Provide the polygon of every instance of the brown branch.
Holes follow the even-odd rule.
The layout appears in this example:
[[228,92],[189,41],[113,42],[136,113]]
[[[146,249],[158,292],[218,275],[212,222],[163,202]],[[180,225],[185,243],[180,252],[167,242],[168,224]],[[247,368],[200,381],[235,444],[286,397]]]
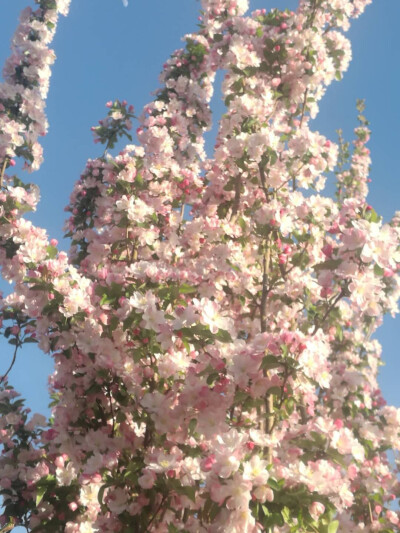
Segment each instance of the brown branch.
[[107,396],[109,400],[110,410],[112,418],[112,428],[111,437],[114,438],[115,434],[115,425],[116,421],[113,406],[112,401],[111,390],[110,386],[107,386],[106,388]]
[[269,290],[268,285],[270,265],[271,245],[271,238],[269,237],[266,244],[267,247],[265,252],[263,254],[263,268],[262,287],[262,291],[260,307],[260,322],[261,332],[265,332],[267,329],[266,317],[267,299]]
[[236,177],[235,186],[235,195],[232,210],[232,214],[231,218],[235,217],[237,215],[239,208],[241,192],[242,183],[241,179],[241,175],[240,174]]
[[14,529],[15,525],[14,519],[10,519],[13,520],[7,525],[3,527],[0,531],[0,533],[6,533]]
[[314,22],[317,11],[317,8],[320,7],[321,3],[319,2],[318,4],[318,0],[312,0],[312,9],[309,20],[307,21],[306,26],[307,28],[312,26],[312,25]]
[[299,129],[301,129],[305,113],[306,104],[307,100],[308,92],[308,87],[305,91],[304,96],[302,107],[302,109],[301,113]]
[[335,298],[332,299],[330,304],[328,308],[321,319],[317,319],[314,328],[313,332],[311,334],[312,336],[316,334],[319,328],[320,329],[331,312],[335,307],[338,302],[345,294],[345,290],[341,288],[341,291],[337,294]]
[[372,524],[374,522],[372,512],[371,505],[369,501],[368,500],[369,515],[371,523]]
[[138,258],[138,240],[139,239],[135,238],[132,244],[132,246],[130,254],[130,263],[137,262]]
[[146,533],[150,532],[150,529],[149,529],[151,525],[160,511],[163,505],[167,498],[167,497],[168,496],[164,495],[161,501],[159,506],[153,515],[151,519],[147,525],[145,532]]
[[261,185],[266,198],[267,202],[269,201],[269,193],[266,187],[266,182],[265,171],[263,166],[261,163],[257,166],[259,166],[260,177],[261,181]]
[[[260,306],[260,322],[261,332],[267,332],[267,321],[266,317],[267,313],[267,299],[269,291],[268,283],[269,279],[271,255],[271,236],[268,237],[266,244],[266,249],[263,255],[263,264],[262,291]],[[271,394],[267,394],[265,405],[261,406],[260,411],[260,418],[261,416],[260,427],[261,431],[270,434],[274,426],[275,421],[274,412],[274,396]],[[269,446],[267,450],[268,463],[272,463],[272,448]]]
[[[284,391],[285,387],[290,376],[290,372],[288,372],[288,369],[285,365],[285,374],[281,388],[281,392],[279,400],[278,409],[279,410],[281,409],[285,398]],[[268,433],[271,434],[276,425],[277,420],[275,416],[274,417],[270,417],[271,424],[269,428],[268,429]],[[273,395],[269,395],[270,398]],[[272,403],[272,407],[273,409],[273,405]]]
[[4,175],[9,159],[6,157],[5,156],[3,163],[0,175],[0,188],[3,188],[3,181]]

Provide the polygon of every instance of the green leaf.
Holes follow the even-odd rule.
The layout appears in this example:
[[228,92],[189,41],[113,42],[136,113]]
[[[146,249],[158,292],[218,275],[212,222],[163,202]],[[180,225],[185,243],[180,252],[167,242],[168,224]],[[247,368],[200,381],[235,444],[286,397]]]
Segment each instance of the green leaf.
[[342,263],[342,259],[331,259],[313,266],[314,270],[318,271],[323,270],[334,270]]
[[135,184],[139,186],[142,186],[144,182],[144,180],[141,174],[139,173],[138,173],[135,178]]
[[288,398],[285,403],[286,410],[289,415],[291,415],[294,411],[295,406],[295,402],[293,398]]
[[346,466],[346,462],[342,454],[340,454],[337,450],[330,448],[327,451],[327,455],[335,462],[340,465],[344,467]]
[[23,342],[24,344],[27,343],[38,343],[38,340],[32,337],[29,337],[25,338]]
[[103,501],[104,491],[105,493],[106,488],[108,488],[108,485],[104,484],[100,489],[98,493],[98,501],[104,513],[107,509],[107,508]]
[[282,489],[283,485],[284,482],[279,482],[273,479],[274,478],[269,478],[267,482],[267,483],[272,489],[276,491],[280,491]]
[[318,447],[322,448],[325,446],[327,439],[328,438],[324,435],[315,431],[311,431],[310,434],[311,436],[314,440]]
[[236,95],[233,93],[229,94],[225,99],[225,103],[224,101],[226,107],[229,107],[229,105],[235,97]]
[[214,372],[210,374],[209,375],[206,380],[206,381],[209,386],[213,385],[214,382],[218,379],[219,375],[219,373],[218,372]]
[[113,316],[110,321],[109,327],[111,331],[114,331],[118,326],[120,321],[119,320],[117,316]]
[[327,529],[327,533],[336,533],[338,529],[339,525],[339,521],[338,520],[334,520],[336,521],[331,522],[328,527]]
[[47,490],[47,486],[40,486],[37,491],[35,504],[38,506],[42,500]]
[[190,436],[192,436],[194,434],[197,424],[197,420],[198,419],[192,418],[189,423],[188,430]]
[[341,342],[342,342],[344,337],[343,335],[343,331],[342,327],[338,325],[337,327],[336,325],[336,336],[340,343]]
[[189,354],[191,350],[190,347],[190,346],[186,339],[181,339],[184,346],[188,354]]
[[275,387],[271,387],[267,390],[267,394],[269,395],[273,395],[278,396],[281,394],[281,388],[277,386],[273,386]]
[[228,342],[232,342],[232,338],[230,334],[227,331],[219,329],[216,335],[215,334],[215,338],[221,342],[227,343]]
[[183,294],[187,294],[196,293],[198,289],[197,288],[184,283],[179,288],[179,293]]
[[374,209],[369,209],[366,213],[365,217],[369,222],[376,223],[380,222],[381,218],[376,212]]
[[274,149],[268,148],[269,161],[271,165],[274,165],[276,162],[278,158],[278,156]]
[[194,503],[196,503],[196,487],[188,486],[181,486],[177,492],[186,496]]
[[49,283],[47,283],[43,282],[45,283],[35,284],[32,286],[31,287],[32,290],[41,291],[51,291],[51,290],[53,287],[53,285]]
[[288,524],[290,523],[291,515],[290,510],[289,508],[285,506],[281,511],[282,518],[283,518],[286,524]]
[[261,368],[267,370],[280,367],[282,366],[282,364],[275,355],[268,355],[263,358],[261,365]]
[[48,258],[53,259],[57,256],[58,251],[56,247],[49,245],[46,249]]
[[262,506],[261,504],[261,507],[265,516],[269,516],[270,514],[269,510],[268,509],[266,505],[265,507],[264,503]]
[[298,252],[292,255],[291,261],[294,266],[297,266],[303,269],[307,266],[310,260],[308,254],[307,254],[303,252]]
[[246,223],[244,219],[241,217],[237,220],[238,224],[243,231],[245,231],[246,227]]

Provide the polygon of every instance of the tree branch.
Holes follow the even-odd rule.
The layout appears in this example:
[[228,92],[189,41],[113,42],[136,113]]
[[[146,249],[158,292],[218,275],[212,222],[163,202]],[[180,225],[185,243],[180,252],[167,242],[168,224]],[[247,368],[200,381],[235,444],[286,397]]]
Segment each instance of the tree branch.
[[0,175],[0,189],[3,188],[3,181],[4,175],[9,159],[6,157],[5,156],[3,163]]
[[236,177],[235,186],[235,195],[232,210],[232,218],[236,216],[238,212],[239,208],[241,192],[242,181],[241,180],[241,176],[240,174]]
[[19,338],[19,335],[16,336],[17,343],[15,347],[15,348],[12,360],[10,365],[6,372],[0,379],[0,384],[2,384],[6,379],[8,375],[11,371],[16,361],[17,352],[19,347],[21,346]]
[[[261,332],[267,332],[267,321],[266,317],[267,313],[267,299],[269,291],[268,285],[270,269],[271,253],[271,234],[266,241],[266,249],[263,255],[263,262],[262,293],[260,307],[260,320]],[[274,396],[271,394],[267,394],[265,405],[260,407],[260,415],[261,419],[260,424],[260,429],[265,433],[271,434],[274,424]],[[268,462],[272,464],[272,448],[268,447],[267,452]]]
[[317,318],[316,322],[314,326],[314,329],[311,335],[315,335],[318,330],[323,324],[330,313],[335,307],[338,302],[345,294],[345,290],[342,288],[341,290],[331,302],[328,308],[321,319]]

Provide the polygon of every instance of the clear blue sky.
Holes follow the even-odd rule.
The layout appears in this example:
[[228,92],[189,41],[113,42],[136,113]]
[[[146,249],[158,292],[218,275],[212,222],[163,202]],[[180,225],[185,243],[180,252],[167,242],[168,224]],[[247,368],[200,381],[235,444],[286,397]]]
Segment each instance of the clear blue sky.
[[[158,74],[172,51],[181,46],[181,36],[195,30],[200,3],[195,0],[129,0],[129,7],[124,8],[121,0],[72,0],[70,15],[60,23],[54,46],[58,58],[54,67],[47,109],[50,126],[49,134],[44,140],[45,162],[40,171],[23,179],[33,180],[41,187],[42,199],[38,212],[34,217],[35,223],[48,229],[50,236],[62,241],[65,206],[74,182],[84,167],[87,158],[99,155],[99,147],[93,144],[90,127],[106,114],[105,102],[116,98],[129,100],[139,112],[143,105],[151,100],[151,94],[158,86]],[[349,34],[353,47],[353,60],[342,82],[333,84],[321,104],[321,111],[313,126],[330,138],[336,140],[335,130],[341,127],[350,141],[356,121],[355,103],[357,98],[365,98],[373,135],[369,145],[373,159],[370,203],[388,221],[396,209],[400,210],[400,182],[399,178],[400,156],[400,108],[398,101],[400,91],[398,22],[400,18],[400,0],[375,0],[362,17],[355,21]],[[26,398],[34,411],[46,412],[47,404],[47,377],[52,367],[50,357],[26,348],[19,354],[17,363],[10,376],[10,381]],[[377,332],[382,345],[386,366],[382,368],[380,381],[386,400],[400,407],[400,388],[397,383],[400,372],[400,353],[397,333],[400,329],[400,317],[395,320],[386,317],[384,326]],[[9,44],[20,10],[34,2],[29,0],[3,0],[0,10],[0,65],[9,54]],[[279,7],[295,9],[296,0],[250,0],[251,9]],[[7,368],[12,356],[12,347],[2,343],[0,355],[0,375]],[[218,110],[222,110],[218,90],[213,105],[218,121]],[[210,133],[208,149],[213,145]]]

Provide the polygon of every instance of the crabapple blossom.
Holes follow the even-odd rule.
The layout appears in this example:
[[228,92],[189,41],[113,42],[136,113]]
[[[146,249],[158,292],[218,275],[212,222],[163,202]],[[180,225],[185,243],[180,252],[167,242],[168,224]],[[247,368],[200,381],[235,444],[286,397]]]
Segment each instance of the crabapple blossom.
[[[3,278],[12,283],[11,293],[0,298],[1,331],[16,352],[26,343],[35,343],[54,358],[55,368],[49,380],[53,400],[51,420],[30,414],[3,374],[0,395],[0,484],[4,507],[0,525],[8,528],[17,523],[32,531],[78,533],[106,532],[211,533],[398,531],[399,515],[392,502],[399,496],[398,469],[387,450],[400,453],[400,410],[386,405],[376,380],[382,351],[378,341],[370,339],[386,313],[396,314],[399,296],[400,214],[385,225],[367,201],[370,133],[367,121],[361,113],[352,148],[347,149],[340,134],[338,144],[310,128],[327,87],[346,72],[351,58],[351,45],[344,33],[372,0],[300,0],[296,11],[259,10],[247,15],[248,0],[203,0],[198,32],[184,36],[184,46],[166,60],[154,100],[137,115],[124,99],[106,102],[107,116],[92,128],[95,143],[106,146],[103,155],[88,161],[71,194],[65,228],[72,245],[68,253],[24,216],[40,201],[38,187],[9,174],[18,157],[33,171],[43,158],[38,138],[48,130],[44,110],[54,53],[49,50],[59,14],[67,14],[69,0],[36,0],[37,10],[23,10],[0,91],[0,264]],[[223,72],[222,93],[226,109],[218,127],[214,154],[206,157],[204,135],[211,125],[210,103],[217,70]],[[335,171],[338,191],[334,199],[325,194],[325,181]],[[116,156],[111,153],[119,137],[131,141]],[[129,134],[137,120],[137,146]]]

